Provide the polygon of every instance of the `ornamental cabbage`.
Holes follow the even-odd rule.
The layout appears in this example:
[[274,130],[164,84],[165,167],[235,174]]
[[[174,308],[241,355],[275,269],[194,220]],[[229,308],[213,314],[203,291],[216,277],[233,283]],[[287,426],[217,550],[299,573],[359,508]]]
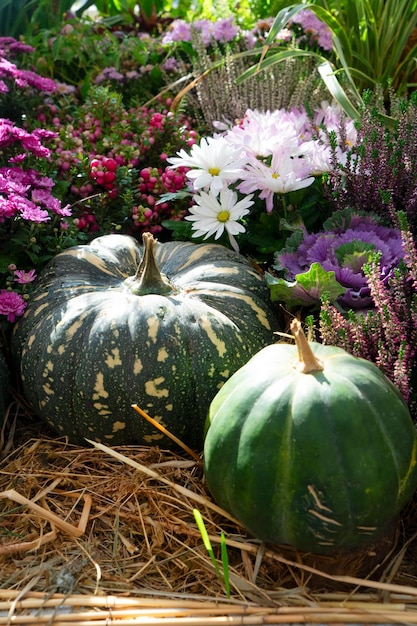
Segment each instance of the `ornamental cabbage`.
[[381,278],[384,282],[388,280],[404,255],[400,229],[382,226],[374,216],[353,214],[349,211],[339,211],[324,223],[325,230],[317,233],[308,234],[298,231],[290,237],[285,248],[275,253],[275,262],[274,269],[281,273],[281,279],[268,275],[267,279],[273,300],[281,300],[291,305],[298,304],[307,305],[320,304],[321,295],[325,295],[345,309],[365,309],[374,306],[364,269],[364,265],[372,260],[375,254],[379,254]]

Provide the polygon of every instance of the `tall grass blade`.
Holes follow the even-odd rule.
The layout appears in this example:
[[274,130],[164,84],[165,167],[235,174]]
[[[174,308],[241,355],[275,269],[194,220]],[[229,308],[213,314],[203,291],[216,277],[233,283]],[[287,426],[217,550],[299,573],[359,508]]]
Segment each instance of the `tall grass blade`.
[[221,534],[221,550],[223,577],[221,574],[213,550],[203,519],[199,510],[197,509],[193,509],[193,513],[205,547],[213,564],[215,570],[218,577],[223,580],[227,597],[230,598],[230,582],[229,567],[226,541],[223,531]]

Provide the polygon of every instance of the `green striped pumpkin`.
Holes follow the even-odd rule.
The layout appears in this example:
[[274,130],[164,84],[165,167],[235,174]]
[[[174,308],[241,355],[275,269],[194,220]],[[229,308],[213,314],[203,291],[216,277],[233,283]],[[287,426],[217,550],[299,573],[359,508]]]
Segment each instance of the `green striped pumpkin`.
[[39,278],[24,315],[15,327],[12,343],[12,352],[21,372],[24,393],[32,409],[54,429],[74,442],[82,442],[87,438],[114,445],[134,443],[170,447],[172,442],[131,408],[136,404],[193,449],[202,449],[205,420],[210,402],[223,383],[259,349],[272,342],[277,320],[264,279],[243,256],[216,244],[196,244],[189,242],[158,243],[146,232],[143,246],[127,235],[108,235],[95,239],[88,245],[71,248],[59,254],[47,265]]
[[398,390],[374,363],[351,355],[339,347],[307,342],[297,319],[291,326],[297,345],[278,343],[266,347],[253,357],[226,382],[211,403],[204,449],[204,466],[207,485],[216,502],[235,517],[258,539],[276,544],[287,544],[301,551],[332,555],[343,549],[360,548],[377,541],[413,495],[417,487],[417,434],[407,406]]

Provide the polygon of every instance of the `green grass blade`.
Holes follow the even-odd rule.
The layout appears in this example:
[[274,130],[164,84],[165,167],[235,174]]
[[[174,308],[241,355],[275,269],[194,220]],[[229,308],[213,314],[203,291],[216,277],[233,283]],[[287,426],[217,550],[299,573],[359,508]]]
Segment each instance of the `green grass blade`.
[[196,509],[193,509],[193,513],[200,533],[205,547],[209,555],[215,569],[217,575],[221,579],[221,575],[212,547],[205,525],[200,512]]
[[222,531],[220,540],[223,576],[222,576],[215,557],[212,547],[201,513],[197,509],[193,509],[193,513],[205,547],[210,557],[217,575],[221,579],[223,579],[225,590],[227,597],[230,598],[231,591],[230,588],[230,582],[229,565],[226,542],[224,533]]
[[288,59],[299,57],[311,57],[315,58],[319,61],[323,61],[324,57],[312,51],[307,50],[281,49],[280,51],[261,59],[257,64],[252,66],[246,70],[236,79],[236,83],[239,84],[270,66]]
[[345,91],[338,80],[329,62],[325,61],[318,68],[321,77],[332,96],[340,105],[347,115],[353,119],[359,119],[359,112],[351,102],[348,97]]
[[298,4],[296,5],[291,5],[279,11],[271,27],[267,37],[265,41],[265,46],[269,46],[274,42],[277,35],[296,14],[305,9],[310,7],[312,5],[306,4]]

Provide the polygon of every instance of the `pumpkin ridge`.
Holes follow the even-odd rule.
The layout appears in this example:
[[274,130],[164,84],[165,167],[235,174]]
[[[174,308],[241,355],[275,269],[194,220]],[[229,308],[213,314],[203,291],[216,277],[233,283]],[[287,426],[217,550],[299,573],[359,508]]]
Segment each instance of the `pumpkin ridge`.
[[[397,494],[397,501],[402,499],[403,485],[407,483],[408,476],[413,472],[416,464],[417,441],[414,441],[411,453],[411,461],[409,465],[407,473],[401,478],[402,473],[401,469],[401,465],[399,461],[400,453],[393,442],[392,435],[388,432],[383,420],[374,403],[375,402],[368,402],[370,412],[372,412],[374,419],[386,443],[386,447],[390,452],[390,461],[396,470],[397,474],[398,489],[396,490]],[[393,389],[397,392],[397,388],[392,385]],[[377,381],[381,383],[382,385],[382,381]]]
[[[332,385],[339,381],[344,390],[349,389],[349,395],[351,399],[355,395],[358,399],[358,406],[362,405],[366,405],[370,418],[372,413],[374,427],[373,427],[370,437],[376,440],[377,432],[374,428],[377,424],[380,435],[380,438],[385,446],[385,450],[389,450],[389,462],[396,471],[398,488],[401,483],[400,477],[401,473],[398,459],[399,451],[396,452],[392,440],[392,434],[388,433],[373,402],[364,393],[357,380],[354,383],[347,375],[336,373],[332,373]],[[353,528],[354,520],[358,518],[358,514],[355,506],[356,502],[351,494],[351,498],[345,501],[345,505],[349,510],[346,509],[343,514],[344,521],[350,521],[344,526]],[[338,450],[338,464],[343,470],[341,473],[342,477],[348,476],[351,463],[346,456],[340,453],[342,442],[341,438],[333,438],[334,445]],[[369,534],[369,527],[360,524],[364,529],[355,527],[358,533],[364,532],[365,534]],[[352,494],[352,486],[349,482],[345,482],[346,488],[346,493]],[[376,384],[382,384],[380,377],[376,376]],[[368,362],[360,359],[360,363],[366,367]],[[397,502],[400,498],[401,494],[397,488]],[[328,430],[333,436],[333,431],[330,427]],[[408,474],[413,470],[410,465]],[[372,374],[378,373],[372,368]],[[381,450],[382,443],[380,441],[379,448]],[[326,371],[328,365],[327,360],[325,369]],[[330,418],[329,422],[331,426],[332,418]],[[386,386],[385,379],[383,384]],[[363,420],[365,424],[367,420]]]

